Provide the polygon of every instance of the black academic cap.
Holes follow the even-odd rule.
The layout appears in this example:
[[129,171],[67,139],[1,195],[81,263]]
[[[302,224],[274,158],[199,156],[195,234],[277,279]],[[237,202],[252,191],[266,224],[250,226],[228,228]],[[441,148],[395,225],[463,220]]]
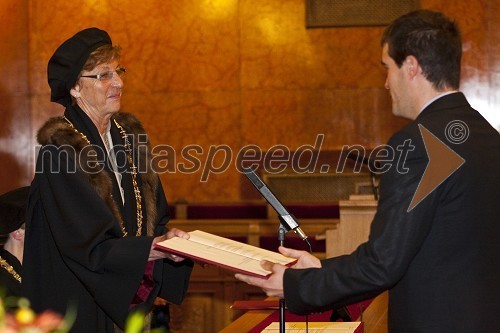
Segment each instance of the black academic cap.
[[30,186],[25,186],[5,193],[0,196],[0,234],[5,235],[20,228],[23,223],[25,223],[25,213]]
[[65,106],[69,105],[71,101],[69,92],[76,82],[78,76],[89,57],[89,55],[99,47],[108,44],[112,45],[111,39],[106,31],[95,28],[89,28],[79,32],[61,44],[50,59],[47,67],[48,77],[48,82],[51,89],[51,101],[56,102]]

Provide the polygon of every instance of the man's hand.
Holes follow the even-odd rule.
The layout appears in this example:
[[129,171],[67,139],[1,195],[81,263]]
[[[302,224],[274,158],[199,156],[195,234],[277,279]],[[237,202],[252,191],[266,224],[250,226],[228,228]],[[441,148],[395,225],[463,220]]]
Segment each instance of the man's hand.
[[[264,259],[261,263],[262,268],[266,270],[271,271],[271,275],[266,279],[251,276],[239,273],[235,274],[235,278],[246,283],[260,288],[265,292],[267,296],[274,297],[284,298],[283,281],[284,272],[289,267],[279,264],[275,264]],[[297,263],[292,267],[293,269],[308,268],[321,268],[321,264],[320,260],[307,252],[279,246],[279,251],[285,256],[297,259]]]
[[267,270],[272,272],[268,279],[264,279],[239,273],[235,274],[235,278],[248,284],[256,286],[260,288],[265,292],[267,296],[277,297],[284,298],[283,289],[283,279],[284,271],[288,268],[280,264],[276,264],[262,259],[261,263],[261,267]]
[[291,267],[296,269],[307,268],[321,268],[321,264],[320,260],[308,252],[284,247],[280,246],[278,251],[285,256],[298,259],[297,260],[296,264]]
[[154,246],[157,243],[175,237],[180,237],[185,239],[189,239],[189,234],[186,232],[176,228],[173,228],[165,234],[161,236],[155,237],[152,243],[148,261],[163,259],[167,258],[175,262],[179,262],[184,260],[184,258],[172,253],[156,250]]

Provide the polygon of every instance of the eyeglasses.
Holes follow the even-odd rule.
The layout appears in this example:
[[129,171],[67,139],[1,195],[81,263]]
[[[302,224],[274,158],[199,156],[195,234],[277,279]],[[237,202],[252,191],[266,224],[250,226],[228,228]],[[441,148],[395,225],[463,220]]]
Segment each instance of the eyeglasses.
[[100,81],[104,82],[109,81],[113,78],[115,73],[121,78],[123,78],[124,77],[126,73],[126,69],[123,67],[118,67],[120,68],[116,68],[116,70],[112,71],[108,71],[103,73],[92,75],[82,75],[79,77],[90,78],[94,78]]

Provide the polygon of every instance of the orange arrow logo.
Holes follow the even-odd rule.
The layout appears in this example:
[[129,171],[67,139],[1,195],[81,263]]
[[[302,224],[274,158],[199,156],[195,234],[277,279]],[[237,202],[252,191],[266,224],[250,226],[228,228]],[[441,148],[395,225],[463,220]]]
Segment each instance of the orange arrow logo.
[[423,139],[429,160],[429,161],[408,209],[407,212],[409,212],[414,208],[434,190],[461,166],[465,161],[462,157],[457,154],[422,125],[418,124]]

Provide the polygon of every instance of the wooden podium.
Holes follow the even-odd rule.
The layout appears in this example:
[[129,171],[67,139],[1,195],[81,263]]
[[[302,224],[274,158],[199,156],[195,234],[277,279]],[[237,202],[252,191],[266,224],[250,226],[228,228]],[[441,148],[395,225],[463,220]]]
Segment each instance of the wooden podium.
[[238,318],[222,330],[218,332],[220,333],[249,332],[256,326],[263,321],[268,317],[269,317],[273,310],[250,310]]
[[326,258],[333,257],[351,253],[362,243],[368,240],[370,226],[377,209],[377,204],[372,195],[351,195],[349,200],[339,200],[340,216],[340,221],[336,229],[326,230]]
[[[347,200],[343,200],[339,201],[340,211],[340,221],[337,225],[326,231],[326,257],[332,257],[351,253],[362,243],[368,239],[370,227],[377,208],[377,203],[371,195],[353,195]],[[362,320],[364,324],[364,331],[371,333],[387,333],[387,317],[388,295],[386,291],[373,300],[366,310],[363,312],[362,317],[354,320]],[[249,310],[225,328],[219,333],[240,332],[248,332],[269,316],[273,310]]]

